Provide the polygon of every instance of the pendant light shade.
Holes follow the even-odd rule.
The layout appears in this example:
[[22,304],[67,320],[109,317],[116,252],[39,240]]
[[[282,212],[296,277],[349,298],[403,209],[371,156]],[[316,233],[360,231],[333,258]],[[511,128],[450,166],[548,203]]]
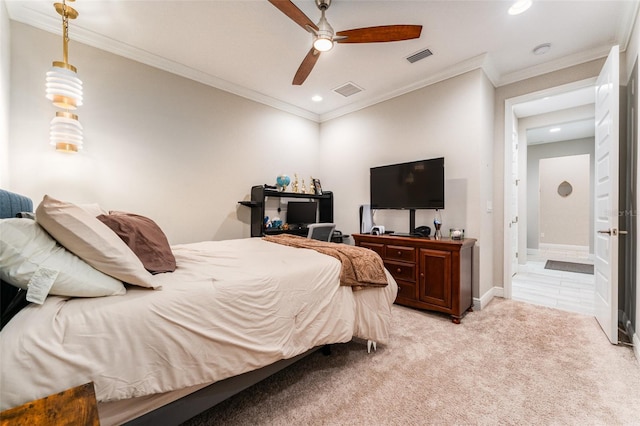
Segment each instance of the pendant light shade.
[[62,152],[77,152],[82,149],[83,139],[83,129],[76,115],[69,112],[58,111],[55,118],[50,122],[50,143],[55,146],[55,150]]
[[54,6],[58,14],[62,16],[63,56],[63,61],[54,61],[46,76],[46,97],[58,108],[65,110],[56,112],[56,117],[50,122],[50,143],[55,146],[57,151],[66,152],[76,152],[82,148],[83,139],[82,126],[78,120],[78,116],[70,112],[76,109],[83,104],[83,89],[82,82],[77,75],[77,69],[72,65],[68,63],[68,20],[77,18],[79,12],[66,4],[66,0],[62,0],[62,3],[55,3]]
[[46,97],[53,102],[54,106],[64,109],[73,110],[82,105],[83,96],[82,87],[82,81],[77,77],[75,68],[71,65],[60,62],[55,62],[46,75]]

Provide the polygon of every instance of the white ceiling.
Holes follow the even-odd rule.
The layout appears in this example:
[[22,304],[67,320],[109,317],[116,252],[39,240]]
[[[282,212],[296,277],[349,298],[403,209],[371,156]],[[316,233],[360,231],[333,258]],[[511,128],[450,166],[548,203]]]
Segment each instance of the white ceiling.
[[535,128],[527,129],[526,134],[528,145],[559,142],[587,138],[595,136],[595,117],[589,119],[585,119],[566,122],[556,123],[549,125]]
[[[377,25],[408,24],[424,25],[420,39],[390,43],[364,44],[340,44],[322,55],[303,86],[291,86],[291,80],[311,45],[311,36],[266,0],[165,0],[161,1],[105,0],[80,0],[73,4],[80,16],[70,23],[69,63],[74,63],[73,41],[79,41],[317,121],[323,121],[464,72],[482,66],[494,84],[498,86],[605,56],[613,44],[625,49],[638,8],[636,0],[566,1],[534,0],[532,8],[520,15],[512,16],[506,12],[512,2],[504,0],[433,1],[427,0],[401,1],[333,0],[326,17],[336,31]],[[60,18],[52,7],[53,0],[5,0],[10,18],[60,35]],[[295,4],[315,23],[321,14],[312,0],[294,0]],[[332,91],[349,81],[365,89],[349,98]],[[426,48],[434,55],[412,64],[404,58]],[[551,50],[543,55],[533,55],[532,48],[543,43],[551,43]],[[60,52],[52,52],[52,60],[60,60]],[[322,102],[311,101],[314,95],[323,96]]]
[[[581,113],[576,115],[576,119],[559,122],[552,121],[543,126],[526,129],[527,145],[567,141],[595,136],[595,116],[584,117]],[[567,91],[567,92],[520,103],[514,106],[514,113],[518,118],[522,118],[545,114],[563,110],[567,110],[586,105],[593,105],[595,101],[595,90],[593,86]]]

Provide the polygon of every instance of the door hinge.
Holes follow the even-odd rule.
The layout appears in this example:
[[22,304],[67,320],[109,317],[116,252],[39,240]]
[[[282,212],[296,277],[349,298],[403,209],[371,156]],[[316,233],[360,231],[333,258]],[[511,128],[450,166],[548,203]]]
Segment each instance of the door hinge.
[[515,257],[518,258],[518,252],[515,252]]

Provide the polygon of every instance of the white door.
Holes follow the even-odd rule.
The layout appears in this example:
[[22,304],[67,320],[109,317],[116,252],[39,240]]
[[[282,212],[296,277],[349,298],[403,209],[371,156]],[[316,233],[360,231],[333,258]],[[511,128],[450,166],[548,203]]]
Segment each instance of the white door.
[[515,275],[518,271],[518,187],[519,180],[518,167],[518,143],[517,118],[514,114],[514,128],[512,131],[512,158],[511,197],[510,201],[511,221],[509,225],[510,230],[511,248],[511,276]]
[[617,345],[618,311],[618,195],[619,179],[618,175],[619,155],[619,47],[614,45],[596,82],[595,174],[595,235],[594,240],[595,274],[595,305],[596,319],[611,342]]

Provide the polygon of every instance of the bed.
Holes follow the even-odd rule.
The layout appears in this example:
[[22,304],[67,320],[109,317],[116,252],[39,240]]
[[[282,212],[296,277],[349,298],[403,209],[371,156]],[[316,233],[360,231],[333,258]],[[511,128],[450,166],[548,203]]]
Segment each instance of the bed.
[[[36,211],[36,219],[8,219],[0,221],[0,240],[10,239],[6,226],[45,228],[49,237],[55,237],[56,249],[68,249],[101,273],[106,270],[103,287],[112,294],[99,297],[69,297],[54,281],[52,289],[64,295],[47,295],[42,304],[25,302],[24,289],[17,295],[19,308],[0,333],[0,409],[4,410],[88,382],[94,382],[101,424],[178,424],[320,348],[354,339],[362,340],[364,351],[368,342],[387,343],[389,336],[391,306],[397,294],[397,285],[388,272],[383,269],[385,285],[378,282],[371,286],[344,285],[344,264],[336,258],[320,252],[256,238],[174,245],[169,248],[175,263],[174,271],[146,275],[116,256],[103,265],[92,258],[91,247],[80,250],[67,238],[75,238],[85,230],[63,233],[46,222],[49,212],[40,210],[47,200],[46,196]],[[19,195],[1,191],[0,196],[3,217],[13,217],[26,207],[20,203],[6,211],[8,197],[15,201]],[[63,203],[93,215],[102,211]],[[125,281],[124,292],[116,285]],[[3,315],[7,300],[3,292]]]

